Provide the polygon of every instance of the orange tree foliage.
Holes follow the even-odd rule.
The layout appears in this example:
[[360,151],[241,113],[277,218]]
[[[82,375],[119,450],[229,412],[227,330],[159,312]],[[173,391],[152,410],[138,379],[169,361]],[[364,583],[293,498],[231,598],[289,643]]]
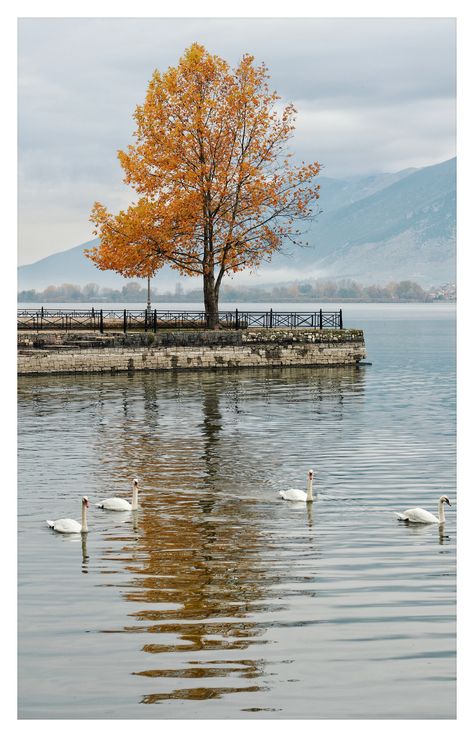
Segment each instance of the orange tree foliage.
[[219,291],[224,274],[256,267],[281,247],[285,239],[301,245],[300,221],[309,217],[320,187],[314,182],[321,168],[318,162],[291,167],[287,144],[294,128],[295,108],[290,104],[278,111],[279,95],[269,90],[267,69],[264,64],[255,66],[253,56],[245,55],[233,71],[224,59],[210,54],[200,44],[193,44],[175,66],[162,73],[154,71],[143,105],[137,107],[134,116],[136,123],[135,142],[117,155],[126,174],[124,179],[138,194],[138,200],[126,210],[113,215],[100,203],[95,203],[91,217],[100,239],[99,247],[88,251],[87,255],[101,269],[112,269],[127,277],[146,277],[167,263],[184,275],[203,275],[204,301],[209,326],[216,327]]

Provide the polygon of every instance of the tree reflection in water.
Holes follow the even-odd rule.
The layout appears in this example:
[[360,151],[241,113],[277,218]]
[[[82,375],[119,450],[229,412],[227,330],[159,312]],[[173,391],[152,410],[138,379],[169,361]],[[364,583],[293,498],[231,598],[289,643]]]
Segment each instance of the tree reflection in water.
[[[285,597],[300,594],[299,586],[315,580],[317,556],[312,510],[305,505],[299,511],[301,521],[297,538],[292,537],[287,560],[280,552],[285,539],[285,517],[289,513],[264,486],[272,471],[272,461],[262,460],[262,444],[252,441],[252,433],[261,431],[247,396],[254,391],[251,375],[180,374],[173,377],[160,375],[130,377],[123,389],[123,417],[115,417],[114,432],[101,433],[100,450],[105,466],[112,457],[115,461],[114,474],[124,474],[131,467],[141,480],[140,511],[134,519],[133,533],[123,538],[124,569],[133,575],[123,595],[127,601],[146,604],[131,615],[139,624],[123,629],[150,634],[150,640],[142,649],[151,656],[150,667],[132,674],[171,685],[143,698],[144,704],[171,699],[211,699],[233,692],[266,690],[266,660],[260,655],[272,641],[268,630],[281,624],[277,614],[286,608]],[[315,417],[326,397],[333,411],[344,413],[343,390],[357,393],[363,389],[359,373],[333,370],[311,375],[310,371],[259,373],[258,401],[271,412],[281,413],[281,407],[272,408],[274,393],[284,389],[290,402],[311,401]],[[298,555],[305,555],[305,575],[294,575]],[[203,680],[196,688],[182,688],[182,679]],[[299,381],[310,387],[302,397],[298,390]],[[268,438],[268,454],[277,452]]]

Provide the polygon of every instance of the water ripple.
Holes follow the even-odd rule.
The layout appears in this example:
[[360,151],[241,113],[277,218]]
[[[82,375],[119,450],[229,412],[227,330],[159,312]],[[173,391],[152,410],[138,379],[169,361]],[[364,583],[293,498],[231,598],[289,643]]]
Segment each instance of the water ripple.
[[[454,503],[455,409],[450,323],[438,323],[446,341],[431,350],[440,333],[420,341],[415,322],[401,326],[391,322],[389,327],[398,340],[398,354],[380,332],[371,369],[310,369],[201,374],[23,378],[19,381],[20,435],[19,538],[20,706],[23,717],[96,718],[241,718],[275,713],[281,718],[418,718],[426,716],[427,692],[434,717],[454,716],[456,508],[448,509],[445,527],[399,525],[393,512],[416,504],[436,512],[437,497],[447,493]],[[80,498],[86,491],[92,501],[112,495],[130,496],[132,477],[140,477],[140,511],[120,515],[89,508],[90,535],[63,539],[45,526],[46,517],[80,516]],[[314,505],[289,505],[278,498],[278,489],[303,485],[309,467],[316,471]]]

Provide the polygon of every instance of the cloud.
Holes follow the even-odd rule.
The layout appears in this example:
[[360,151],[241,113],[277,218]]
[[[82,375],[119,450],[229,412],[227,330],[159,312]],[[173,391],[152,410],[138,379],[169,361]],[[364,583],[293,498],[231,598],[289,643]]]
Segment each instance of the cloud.
[[293,145],[297,158],[322,162],[326,176],[341,176],[427,165],[455,155],[455,20],[442,18],[368,19],[267,18],[255,19],[27,18],[19,21],[19,141],[20,263],[27,263],[90,238],[91,228],[88,219],[92,203],[98,198],[114,210],[131,200],[115,155],[119,148],[125,148],[132,139],[134,108],[143,101],[152,70],[175,65],[186,47],[196,40],[234,65],[245,51],[268,64],[272,85],[284,99],[295,103],[299,112]]
[[443,97],[427,100],[409,99],[403,106],[393,102],[380,103],[373,101],[364,106],[313,106],[295,103],[299,111],[297,130],[294,141],[294,147],[298,156],[310,160],[316,158],[324,165],[324,174],[337,177],[384,171],[394,172],[410,167],[420,167],[455,157],[455,112],[451,101]]

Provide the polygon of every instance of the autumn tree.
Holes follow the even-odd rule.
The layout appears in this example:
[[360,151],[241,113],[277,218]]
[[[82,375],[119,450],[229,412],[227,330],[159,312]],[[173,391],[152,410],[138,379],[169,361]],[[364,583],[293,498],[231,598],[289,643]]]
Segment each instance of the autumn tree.
[[163,73],[154,71],[144,104],[137,107],[134,116],[136,123],[135,142],[117,155],[125,173],[124,181],[132,186],[138,195],[138,200],[126,210],[113,215],[100,203],[95,203],[91,217],[101,244],[86,253],[100,269],[112,269],[127,277],[147,277],[166,263],[185,275],[202,275],[205,306],[209,327],[217,327],[219,291],[224,275],[259,266],[288,241],[302,246],[301,222],[311,216],[319,188],[315,181],[321,167],[317,162],[292,167],[287,146],[293,132],[296,111],[292,104],[278,108],[279,95],[269,89],[267,67],[263,64],[256,66],[252,56],[244,55],[234,71],[224,59],[210,54],[200,44],[193,44],[176,65]]

